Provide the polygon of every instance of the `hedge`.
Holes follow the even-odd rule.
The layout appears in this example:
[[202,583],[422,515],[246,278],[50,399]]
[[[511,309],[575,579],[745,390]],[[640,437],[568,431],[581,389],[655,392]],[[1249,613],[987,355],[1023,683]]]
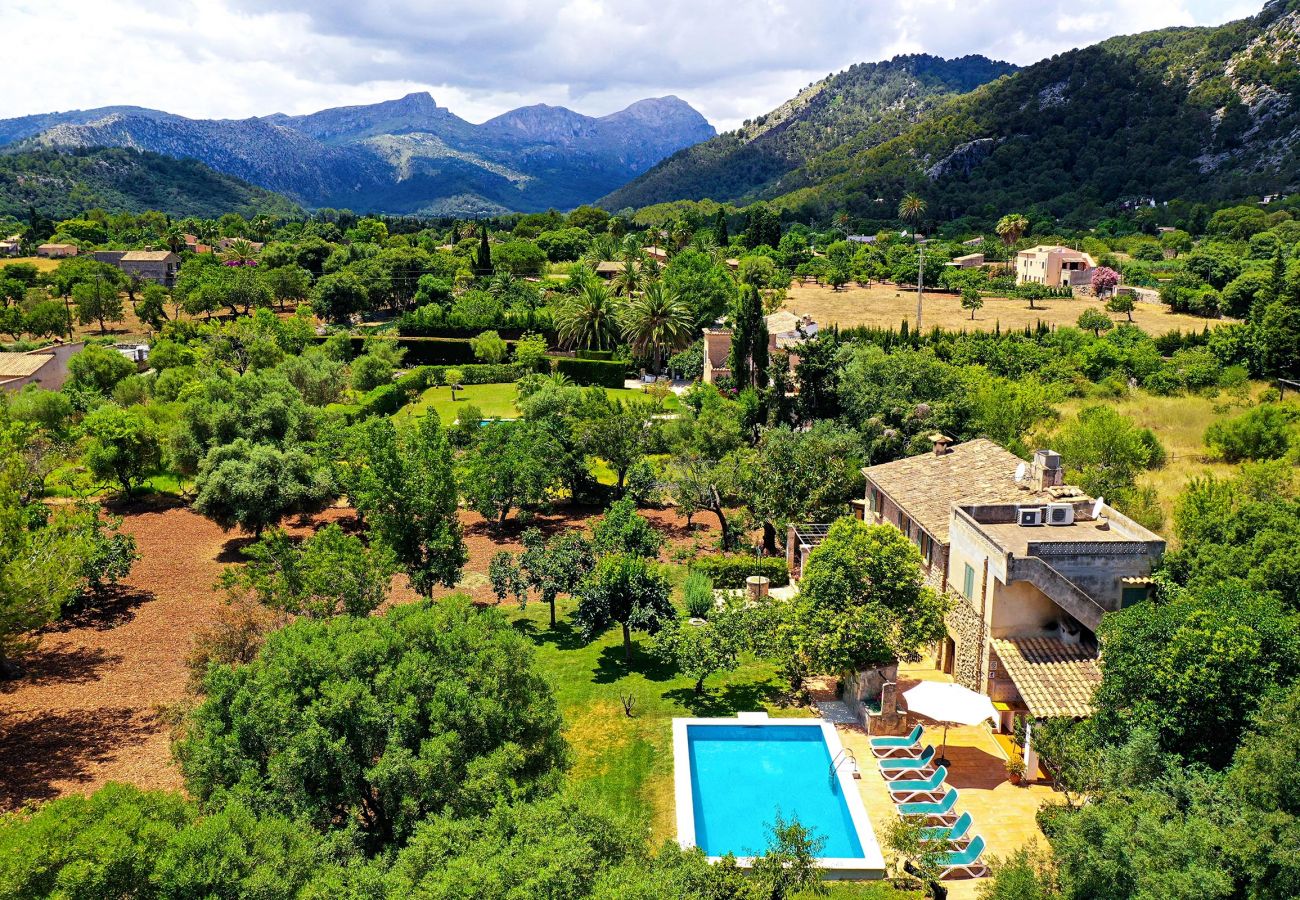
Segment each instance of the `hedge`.
[[761,575],[768,578],[772,587],[781,587],[789,584],[789,573],[785,560],[778,557],[766,557],[759,559],[744,555],[734,556],[706,556],[695,559],[689,567],[692,572],[699,572],[709,577],[717,589],[736,589],[745,587],[747,578],[753,575]]
[[613,351],[609,350],[576,350],[575,357],[581,360],[597,360],[608,361],[613,359]]
[[596,385],[609,388],[621,388],[624,384],[627,372],[627,366],[621,362],[562,357],[555,360],[555,371],[567,376],[575,383],[581,385]]

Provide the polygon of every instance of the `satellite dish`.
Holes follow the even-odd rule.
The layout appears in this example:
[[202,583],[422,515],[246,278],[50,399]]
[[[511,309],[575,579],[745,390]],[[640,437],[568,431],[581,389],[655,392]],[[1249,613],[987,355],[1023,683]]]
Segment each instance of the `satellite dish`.
[[1104,504],[1104,497],[1098,497],[1094,503],[1092,509],[1092,519],[1097,520],[1099,517]]
[[1014,478],[1015,483],[1019,484],[1024,481],[1027,471],[1026,463],[1022,461],[1018,465],[1015,471]]

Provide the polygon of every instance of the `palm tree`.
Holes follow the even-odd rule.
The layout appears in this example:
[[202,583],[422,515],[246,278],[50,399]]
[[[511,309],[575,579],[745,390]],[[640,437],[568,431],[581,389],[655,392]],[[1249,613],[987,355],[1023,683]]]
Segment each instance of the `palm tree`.
[[225,252],[221,256],[222,261],[228,265],[235,266],[247,266],[256,265],[256,252],[251,242],[242,238],[235,238],[230,241]]
[[926,212],[926,201],[915,193],[907,193],[899,203],[898,212],[899,218],[906,222],[911,222],[915,238],[916,224]]
[[265,242],[271,234],[273,223],[269,216],[263,214],[259,214],[253,218],[250,224],[250,230],[257,241]]
[[643,293],[629,302],[620,317],[623,335],[630,343],[636,353],[651,356],[653,371],[660,372],[664,352],[682,349],[690,342],[694,317],[689,305],[674,291],[657,281],[647,285]]
[[186,247],[185,235],[180,226],[176,223],[172,223],[167,227],[162,236],[164,243],[171,252],[178,253]]
[[1010,247],[1016,243],[1028,228],[1029,223],[1025,215],[1014,213],[1003,216],[995,226],[995,230],[1006,246]]
[[591,350],[611,349],[619,338],[618,319],[618,304],[606,284],[597,279],[585,280],[580,291],[575,296],[564,298],[555,308],[556,334],[565,346]]
[[625,243],[621,254],[622,270],[615,276],[614,283],[617,290],[621,293],[629,297],[641,287],[642,281],[642,270],[644,262],[644,254],[642,249],[635,241],[634,236],[629,236]]

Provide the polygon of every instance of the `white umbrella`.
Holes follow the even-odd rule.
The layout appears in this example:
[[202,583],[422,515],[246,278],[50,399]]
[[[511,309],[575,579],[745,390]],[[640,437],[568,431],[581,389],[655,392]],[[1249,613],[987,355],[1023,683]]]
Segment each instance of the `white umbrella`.
[[924,681],[903,693],[909,711],[943,724],[944,728],[943,750],[940,759],[946,755],[946,741],[948,726],[953,725],[976,725],[988,719],[997,719],[997,713],[988,697],[957,684],[932,681]]

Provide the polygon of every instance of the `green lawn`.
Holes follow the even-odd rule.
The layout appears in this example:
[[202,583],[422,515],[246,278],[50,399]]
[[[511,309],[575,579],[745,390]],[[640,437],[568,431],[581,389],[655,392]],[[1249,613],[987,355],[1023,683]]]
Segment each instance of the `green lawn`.
[[[765,709],[777,716],[806,716],[805,710],[782,710],[774,704],[784,687],[772,665],[749,657],[739,670],[710,677],[704,695],[696,697],[691,680],[677,675],[650,654],[650,638],[633,632],[634,654],[630,670],[624,665],[620,632],[617,628],[587,645],[568,618],[575,601],[560,600],[560,624],[553,631],[547,627],[548,611],[544,603],[530,603],[527,609],[507,608],[512,623],[536,644],[538,666],[552,684],[564,716],[573,753],[572,779],[580,791],[596,797],[604,806],[646,824],[653,844],[675,836],[671,718],[688,716],[731,716],[740,711]],[[635,699],[631,718],[624,714],[621,697],[630,695]]]
[[[517,395],[515,383],[470,385],[457,392],[457,399],[453,404],[450,388],[443,386],[429,388],[415,401],[405,407],[396,414],[397,418],[418,417],[428,414],[431,409],[437,412],[445,426],[454,422],[463,406],[471,403],[477,406],[485,418],[514,418],[520,414],[515,404]],[[640,390],[620,389],[605,389],[612,399],[629,400],[645,396]],[[680,408],[677,397],[671,396],[666,399],[664,406],[666,411],[674,411]]]

